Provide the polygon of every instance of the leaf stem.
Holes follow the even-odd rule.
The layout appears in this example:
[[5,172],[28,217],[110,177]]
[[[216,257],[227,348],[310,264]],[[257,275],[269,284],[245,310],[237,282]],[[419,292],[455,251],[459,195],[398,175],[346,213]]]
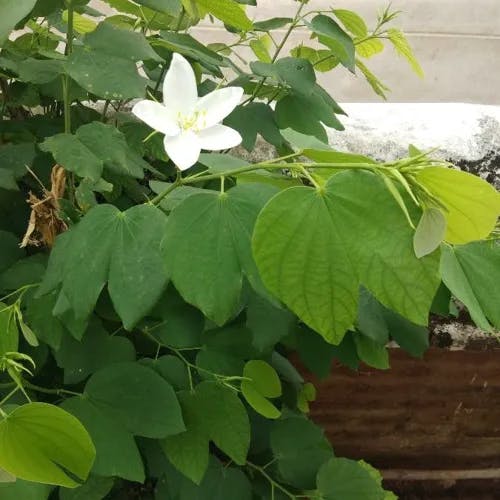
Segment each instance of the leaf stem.
[[284,487],[278,483],[261,467],[248,461],[247,460],[246,465],[260,473],[271,485],[271,490],[273,493],[275,488],[279,490],[290,499],[294,500],[298,497],[292,493]]
[[23,379],[23,385],[26,389],[30,389],[37,392],[54,395],[63,395],[82,396],[82,393],[71,391],[64,389],[59,388],[57,389],[51,389],[42,387],[27,381]]
[[19,389],[20,388],[16,385],[12,391],[0,401],[0,407],[2,407]]
[[[63,77],[63,89],[64,111],[64,115],[65,133],[71,133],[71,102],[70,100],[71,80],[68,74]],[[68,24],[66,39],[66,46],[65,53],[67,56],[71,55],[73,49],[74,27],[74,11],[73,0],[66,0],[68,15],[67,25]]]

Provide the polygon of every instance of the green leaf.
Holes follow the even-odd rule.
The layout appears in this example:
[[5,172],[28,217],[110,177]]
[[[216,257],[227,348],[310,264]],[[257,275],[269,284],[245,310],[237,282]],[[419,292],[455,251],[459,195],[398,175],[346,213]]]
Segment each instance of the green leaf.
[[144,35],[141,33],[119,28],[109,23],[101,22],[95,31],[85,37],[85,44],[97,52],[108,55],[121,58],[126,58],[132,61],[146,61],[150,60],[157,61],[161,61],[161,59],[151,47]]
[[447,211],[445,215],[447,224],[446,241],[455,244],[462,244],[486,238],[493,231],[500,213],[500,195],[495,188],[482,179],[471,174],[453,169],[434,167],[428,167],[416,173],[415,176],[418,181],[443,203]]
[[5,353],[12,352],[18,352],[19,334],[17,324],[13,307],[11,307],[0,301],[0,359]]
[[265,299],[254,293],[249,300],[246,315],[246,325],[252,331],[253,337],[253,344],[260,352],[271,350],[278,341],[288,335],[292,326],[295,322],[295,316],[285,309],[278,308]]
[[143,178],[144,174],[143,170],[149,168],[149,164],[143,160],[141,156],[129,148],[124,135],[112,125],[108,125],[98,122],[93,122],[79,128],[76,134],[78,138],[94,155],[100,159],[108,170],[113,173],[122,176],[131,176],[139,179]]
[[368,34],[368,29],[365,22],[357,13],[350,10],[340,9],[334,9],[333,12],[343,25],[345,29],[357,37],[366,37]]
[[384,50],[384,45],[380,39],[374,38],[372,39],[368,39],[358,43],[357,42],[355,46],[357,55],[364,58],[370,58],[380,53]]
[[363,286],[360,290],[358,313],[356,327],[365,336],[383,346],[389,341],[389,333],[384,314],[384,308]]
[[331,18],[323,14],[319,14],[313,18],[309,24],[312,31],[317,35],[320,42],[328,47],[333,51],[344,66],[353,72],[355,68],[355,47],[352,38]]
[[413,52],[413,50],[405,36],[403,32],[394,28],[387,30],[387,34],[390,41],[393,45],[395,49],[398,54],[406,59],[414,71],[418,76],[422,78],[424,77],[424,73]]
[[59,500],[102,500],[111,490],[115,480],[111,477],[90,476],[88,480],[81,486],[74,489],[61,489],[59,493]]
[[[340,172],[332,177],[321,191],[306,187],[291,188],[278,194],[269,201],[258,218],[253,237],[254,256],[265,285],[309,326],[323,335],[327,341],[338,344],[356,319],[359,285],[363,284],[380,302],[418,324],[426,324],[430,306],[439,283],[438,272],[438,254],[417,259],[412,248],[412,231],[399,207],[385,187],[382,179],[368,172]],[[372,208],[374,202],[378,208],[375,212]],[[413,284],[420,283],[417,290]]]
[[199,384],[197,388],[204,414],[204,426],[207,431],[211,441],[237,464],[245,465],[250,442],[250,426],[248,416],[244,406],[236,394],[232,390],[215,383],[206,381]]
[[220,66],[227,66],[228,64],[222,56],[216,52],[208,48],[190,35],[185,33],[177,33],[169,31],[161,31],[161,39],[152,40],[152,45],[157,48],[165,48],[172,52],[177,52],[211,68],[217,68]]
[[331,50],[323,49],[318,50],[305,46],[301,45],[291,50],[291,53],[294,57],[307,59],[313,66],[316,71],[325,72],[331,71],[335,67],[337,66],[339,62],[335,54]]
[[130,329],[146,314],[150,311],[165,289],[167,279],[164,273],[160,249],[160,242],[165,231],[166,217],[160,210],[150,205],[139,205],[121,213],[116,207],[104,204],[92,208],[75,228],[64,236],[64,245],[55,248],[51,255],[47,272],[38,295],[46,293],[61,284],[61,291],[54,311],[56,315],[63,297],[77,319],[86,319],[91,312],[106,282],[114,306],[126,329]]
[[51,293],[38,298],[33,294],[28,297],[25,313],[25,317],[26,321],[36,333],[37,337],[40,341],[45,343],[55,350],[60,348],[62,336],[66,333],[63,323],[56,317],[52,314],[57,298],[57,293]]
[[[73,26],[75,31],[80,34],[84,34],[89,33],[95,30],[99,26],[91,18],[85,17],[77,12],[74,12],[73,17]],[[68,12],[66,9],[62,14],[62,20],[66,23],[68,23]]]
[[357,352],[360,359],[369,366],[379,369],[386,369],[390,368],[388,351],[386,347],[380,344],[371,338],[361,334],[357,333],[354,336]]
[[[19,238],[13,234],[7,231],[0,230],[0,273],[8,269],[16,262],[25,256],[25,252],[19,246]],[[0,157],[0,161],[2,161],[1,155]]]
[[132,434],[152,438],[162,438],[183,432],[185,428],[179,404],[171,385],[154,371],[137,363],[121,363],[108,366],[95,373],[88,381],[85,388],[85,394],[93,404],[109,417],[119,420]]
[[383,312],[390,335],[398,344],[403,349],[414,357],[421,358],[429,346],[429,332],[427,328],[413,324],[399,315],[387,309]]
[[165,355],[167,356],[162,356],[156,359],[143,358],[139,361],[153,369],[177,390],[185,390],[189,388],[189,381],[188,370],[184,362],[176,356],[172,355]]
[[225,124],[236,130],[241,134],[243,139],[242,146],[248,151],[253,150],[258,135],[262,136],[264,140],[277,147],[281,146],[283,142],[273,109],[269,106],[260,102],[254,102],[244,106],[238,106],[224,121]]
[[445,236],[446,232],[446,220],[445,216],[441,210],[433,207],[424,209],[415,233],[413,242],[415,254],[419,258],[432,253],[434,251],[439,247]]
[[124,427],[120,420],[109,417],[102,412],[90,401],[84,398],[74,397],[64,401],[61,406],[80,420],[88,431],[96,448],[96,458],[92,469],[93,473],[99,476],[119,477],[141,483],[145,480],[144,469],[141,457],[133,436]]
[[201,309],[205,315],[219,325],[223,324],[235,315],[241,307],[241,293],[244,276],[256,290],[263,290],[251,253],[250,237],[256,217],[266,201],[274,194],[275,190],[268,186],[247,184],[235,187],[223,194],[208,191],[190,196],[175,208],[169,219],[164,240],[164,253],[170,277],[176,288],[186,301]]
[[81,342],[68,335],[63,336],[60,348],[55,354],[55,356],[58,366],[64,369],[64,384],[75,384],[85,379],[90,375],[98,370],[114,363],[135,361],[135,349],[132,343],[127,338],[118,336],[110,336],[97,319],[94,319],[90,324],[88,329]]
[[27,166],[31,168],[36,155],[35,145],[29,142],[29,143],[10,144],[0,145],[0,170],[10,172],[14,178],[19,178],[27,173]]
[[162,443],[163,448],[167,457],[174,467],[196,484],[200,484],[206,472],[209,462],[209,436],[204,424],[204,410],[199,393],[186,391],[179,393],[179,399],[182,409],[184,421],[186,425],[187,430],[180,434],[166,438]]
[[68,74],[82,87],[90,93],[104,99],[129,99],[144,96],[147,80],[141,77],[137,70],[136,63],[132,60],[107,54],[87,47],[76,47],[68,59],[67,68]]
[[204,166],[208,167],[209,171],[215,173],[222,173],[228,170],[244,167],[249,165],[249,163],[243,159],[232,156],[228,154],[218,153],[202,153],[198,161]]
[[264,35],[250,41],[249,45],[252,50],[256,56],[260,61],[268,63],[273,62],[270,53],[269,54],[270,39],[268,35]]
[[48,138],[39,146],[41,150],[52,154],[57,163],[64,167],[67,170],[75,173],[81,177],[87,177],[95,181],[101,177],[103,165],[101,160],[90,151],[75,135],[61,133]]
[[358,500],[362,498],[364,500],[382,500],[386,497],[383,489],[367,468],[356,461],[343,458],[332,458],[325,464],[321,468],[318,473],[317,482],[318,490],[324,500]]
[[252,22],[247,16],[244,9],[238,3],[233,0],[196,0],[196,4],[226,24],[242,31],[247,31],[252,29]]
[[201,342],[201,335],[204,329],[205,323],[205,319],[203,315],[199,310],[187,303],[182,299],[174,288],[170,286],[149,315],[149,317],[155,319],[151,327],[150,332],[160,343],[177,348],[187,348],[199,346]]
[[255,31],[262,31],[267,32],[281,28],[293,22],[293,18],[289,17],[277,17],[271,18],[266,20],[253,22],[253,26]]
[[31,481],[64,486],[73,488],[79,485],[75,478],[83,481],[87,478],[95,458],[95,448],[87,432],[83,426],[75,417],[58,407],[44,403],[30,403],[16,408],[0,422],[0,467],[19,478]]
[[38,84],[42,84],[50,82],[59,77],[64,71],[64,62],[59,60],[43,60],[31,58],[27,58],[19,62],[18,69],[19,78],[23,81]]
[[180,12],[181,6],[181,0],[137,0],[137,4],[143,5],[159,12],[162,12],[173,16],[177,16]]
[[467,245],[453,247],[446,245],[442,246],[441,272],[443,281],[454,296],[464,303],[475,323],[484,330],[491,331],[490,321],[496,328],[500,328],[500,312],[498,306],[500,295],[499,285],[500,281],[500,245],[495,241],[486,241],[484,242],[474,242]]
[[228,499],[233,498],[236,491],[238,500],[251,500],[252,496],[252,487],[249,480],[245,474],[241,469],[222,464],[219,460],[212,456],[207,470],[202,480],[199,485],[194,483],[174,470],[167,469],[165,475],[159,479],[156,487],[155,498],[164,500],[167,499],[206,500],[221,499]]
[[321,429],[310,421],[300,417],[293,417],[285,420],[277,420],[272,426],[270,436],[271,449],[276,460],[274,466],[282,481],[295,487],[303,490],[314,489],[316,474],[319,467],[333,456],[331,448]]
[[377,78],[367,67],[367,66],[358,59],[356,59],[356,66],[360,69],[364,76],[367,81],[372,88],[375,93],[384,99],[387,99],[386,92],[391,90]]
[[23,481],[19,479],[14,483],[0,483],[0,497],[3,500],[48,500],[52,487],[48,485],[37,483]]
[[251,380],[245,380],[242,382],[251,385],[263,396],[267,398],[276,398],[282,395],[281,382],[274,368],[264,361],[260,360],[250,360],[245,364],[243,376]]
[[29,14],[35,5],[36,0],[19,0],[14,4],[9,0],[0,0],[0,43],[3,43],[10,33],[23,18]]
[[209,381],[200,383],[194,392],[184,392],[179,394],[187,429],[184,433],[169,437],[164,441],[162,445],[168,458],[175,467],[197,484],[202,480],[208,465],[208,447],[210,439],[221,450],[239,465],[245,464],[250,442],[250,426],[247,413],[243,405],[233,391],[218,384]]
[[282,394],[281,383],[279,378],[274,368],[264,361],[258,360],[251,360],[245,364],[243,372],[243,377],[251,380],[243,380],[241,384],[242,394],[253,409],[267,418],[275,419],[280,417],[281,413],[274,405],[269,402],[267,398],[277,398]]

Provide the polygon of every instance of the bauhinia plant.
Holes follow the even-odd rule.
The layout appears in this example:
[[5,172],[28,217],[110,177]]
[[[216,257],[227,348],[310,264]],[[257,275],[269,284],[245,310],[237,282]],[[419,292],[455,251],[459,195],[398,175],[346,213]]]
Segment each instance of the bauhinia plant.
[[[355,368],[360,361],[382,369],[388,367],[387,343],[391,338],[413,355],[421,356],[428,344],[426,325],[430,311],[449,314],[451,294],[465,304],[476,323],[486,330],[500,326],[498,306],[499,252],[494,233],[500,206],[498,193],[485,182],[410,146],[409,158],[383,163],[361,155],[335,151],[328,146],[326,127],[342,130],[342,109],[317,82],[316,74],[344,68],[365,79],[381,97],[387,89],[365,64],[389,43],[422,73],[402,32],[392,27],[397,13],[385,10],[372,31],[355,12],[339,9],[318,11],[299,0],[292,16],[252,21],[257,0],[105,0],[116,14],[105,17],[85,0],[1,0],[0,5],[2,120],[0,127],[0,292],[0,498],[5,499],[266,499],[388,499],[396,497],[383,489],[380,474],[366,462],[336,457],[322,430],[306,417],[316,393],[287,358],[292,350],[319,376],[327,375],[333,358]],[[203,18],[226,25],[226,42],[203,45],[190,31]],[[274,158],[254,164],[226,151],[240,144],[251,153],[259,136],[277,150]],[[289,36],[299,27],[308,31],[311,41],[294,47]]]

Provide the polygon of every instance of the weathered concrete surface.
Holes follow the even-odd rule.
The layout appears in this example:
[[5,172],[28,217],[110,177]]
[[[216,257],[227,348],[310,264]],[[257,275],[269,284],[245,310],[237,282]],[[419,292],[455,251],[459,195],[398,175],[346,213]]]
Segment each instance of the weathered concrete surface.
[[416,103],[359,103],[342,105],[348,116],[341,119],[346,128],[343,132],[329,130],[330,143],[335,149],[366,154],[380,160],[390,160],[406,156],[409,143],[423,150],[438,149],[433,155],[440,158],[453,161],[465,169],[481,176],[500,189],[500,106],[442,103],[438,104]]

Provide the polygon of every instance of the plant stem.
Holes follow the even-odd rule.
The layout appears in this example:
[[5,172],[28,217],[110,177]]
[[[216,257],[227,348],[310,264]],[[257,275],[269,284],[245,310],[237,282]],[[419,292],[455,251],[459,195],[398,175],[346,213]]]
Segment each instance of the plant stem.
[[[70,101],[71,81],[69,75],[65,75],[63,78],[63,88],[64,110],[64,115],[65,133],[71,133],[71,99]],[[74,26],[74,11],[73,0],[67,0],[68,20],[67,22],[68,26],[67,31],[65,55],[70,56],[73,50]]]
[[23,380],[23,386],[28,389],[30,389],[36,392],[55,395],[61,395],[65,394],[75,396],[80,396],[83,394],[77,392],[71,391],[64,389],[51,389],[42,387],[27,381]]
[[[273,64],[277,59],[289,38],[294,29],[301,18],[300,16],[302,11],[305,6],[305,2],[301,2],[299,7],[297,10],[293,20],[283,38],[277,47],[275,52],[271,60]],[[247,104],[253,102],[257,98],[260,91],[264,85],[267,80],[267,77],[263,77],[255,88],[252,94],[242,105]]]
[[16,385],[14,389],[6,396],[0,401],[0,407],[4,405],[19,389],[20,388]]
[[294,500],[297,498],[296,496],[274,480],[263,468],[251,462],[247,461],[246,465],[260,473],[270,484],[273,492],[274,488],[279,490],[290,499]]

